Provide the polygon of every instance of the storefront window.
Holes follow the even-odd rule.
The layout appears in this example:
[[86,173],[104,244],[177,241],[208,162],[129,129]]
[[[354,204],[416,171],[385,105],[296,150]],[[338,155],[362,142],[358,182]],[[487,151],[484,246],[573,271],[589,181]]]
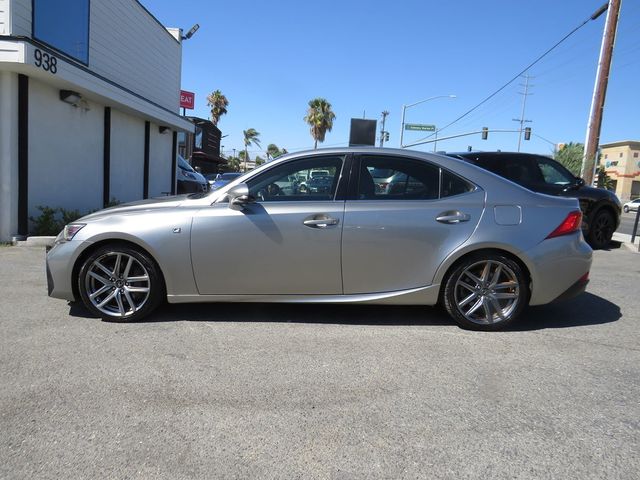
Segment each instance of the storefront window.
[[33,0],[33,37],[37,40],[47,44],[57,50],[88,65],[89,35],[89,8],[90,0]]

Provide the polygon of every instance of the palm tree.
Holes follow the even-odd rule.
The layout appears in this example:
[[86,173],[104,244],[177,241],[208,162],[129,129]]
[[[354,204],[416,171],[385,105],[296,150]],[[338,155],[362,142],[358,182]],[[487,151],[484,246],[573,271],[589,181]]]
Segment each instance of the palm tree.
[[253,145],[260,147],[260,142],[259,138],[260,133],[253,128],[248,129],[243,131],[245,148],[244,169],[246,172],[247,168],[247,161],[249,157],[248,152],[248,146]]
[[266,150],[267,156],[267,160],[276,158],[289,152],[284,148],[280,149],[277,145],[272,143],[268,145]]
[[239,158],[235,156],[231,156],[227,158],[227,161],[228,167],[231,171],[235,172],[239,172],[240,171],[241,163],[240,158]]
[[221,116],[227,113],[227,109],[229,102],[225,95],[224,96],[220,90],[216,90],[207,96],[207,105],[211,107],[211,120],[214,125],[217,126]]
[[581,171],[584,151],[584,145],[581,143],[576,143],[570,142],[562,147],[555,154],[555,159],[573,173],[574,175],[579,176]]
[[318,142],[323,142],[325,139],[326,132],[332,130],[333,122],[336,117],[334,113],[331,109],[331,105],[325,98],[316,98],[309,101],[307,114],[304,118],[304,121],[310,125],[310,132],[315,141],[314,148],[317,148]]

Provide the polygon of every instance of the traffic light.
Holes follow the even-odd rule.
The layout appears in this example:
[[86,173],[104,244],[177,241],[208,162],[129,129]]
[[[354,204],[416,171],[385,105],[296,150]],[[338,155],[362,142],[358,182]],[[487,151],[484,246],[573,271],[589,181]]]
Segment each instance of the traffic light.
[[488,138],[488,127],[482,127],[482,140],[487,140]]
[[530,127],[526,127],[524,131],[524,140],[530,140],[531,136],[531,129]]
[[385,141],[387,141],[388,143],[389,139],[389,132],[384,132],[384,137]]

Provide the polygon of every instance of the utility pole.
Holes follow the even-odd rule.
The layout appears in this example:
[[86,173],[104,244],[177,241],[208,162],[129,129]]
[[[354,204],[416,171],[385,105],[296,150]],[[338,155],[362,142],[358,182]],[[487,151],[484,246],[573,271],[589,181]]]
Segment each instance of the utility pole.
[[[592,185],[596,156],[598,150],[603,113],[613,51],[621,3],[621,0],[609,0],[597,71],[586,136],[581,174],[587,185]],[[592,17],[599,16],[603,11],[597,11]]]
[[385,136],[386,135],[385,126],[386,117],[390,114],[386,110],[382,112],[382,125],[380,133],[380,145],[378,145],[382,148],[384,146]]
[[533,121],[525,119],[525,115],[527,96],[532,95],[529,91],[529,79],[532,78],[529,74],[524,75],[525,80],[525,84],[519,84],[524,87],[524,92],[519,92],[523,97],[521,115],[519,119],[511,119],[514,121],[519,122],[520,126],[519,131],[518,142],[518,146],[517,151],[520,152],[521,146],[522,135],[524,128],[524,123],[530,123]]

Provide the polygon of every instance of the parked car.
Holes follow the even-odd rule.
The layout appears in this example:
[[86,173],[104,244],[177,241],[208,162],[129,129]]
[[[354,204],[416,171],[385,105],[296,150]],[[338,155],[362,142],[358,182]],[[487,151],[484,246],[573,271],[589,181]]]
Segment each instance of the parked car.
[[314,193],[326,193],[330,191],[334,178],[335,177],[325,176],[313,176],[307,183],[308,188],[309,192]]
[[211,185],[211,190],[216,190],[226,185],[237,178],[243,173],[233,172],[226,173],[218,174],[215,179]]
[[638,211],[638,210],[640,206],[640,198],[636,198],[638,199],[632,200],[624,204],[623,209],[626,214],[630,211]]
[[182,156],[178,155],[177,158],[177,193],[181,194],[203,192],[207,192],[209,188],[209,184],[202,174],[196,172]]
[[[527,305],[540,305],[575,296],[586,288],[593,253],[580,232],[581,213],[576,199],[540,195],[460,159],[427,153],[374,148],[316,150],[283,156],[246,174],[242,180],[205,194],[133,202],[91,214],[65,226],[47,255],[47,280],[49,296],[74,301],[81,300],[92,313],[111,321],[134,321],[146,317],[163,302],[300,302],[432,305],[440,303],[461,327],[482,330],[499,330],[514,321]],[[276,183],[311,169],[327,169],[333,182],[329,191],[282,196]],[[387,168],[406,175],[423,186],[404,195],[377,194],[370,168]]]
[[456,154],[450,154],[491,171],[531,190],[550,195],[578,198],[584,217],[582,227],[586,241],[595,249],[605,248],[610,242],[613,234],[620,224],[621,204],[615,193],[603,189],[586,186],[584,180],[575,176],[560,163],[546,156],[522,153],[496,152],[467,152]]

